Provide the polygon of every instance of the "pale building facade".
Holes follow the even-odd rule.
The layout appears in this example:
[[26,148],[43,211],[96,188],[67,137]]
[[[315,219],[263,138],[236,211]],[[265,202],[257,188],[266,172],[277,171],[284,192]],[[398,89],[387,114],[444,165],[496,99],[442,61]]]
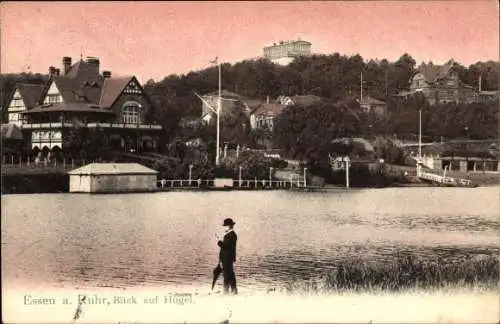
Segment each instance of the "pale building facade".
[[311,56],[311,43],[300,39],[295,41],[281,41],[263,49],[264,54],[264,58],[268,59],[275,63],[282,65],[286,65],[292,62],[295,57],[306,56]]
[[105,193],[128,192],[149,192],[156,191],[157,185],[157,171],[146,167],[136,163],[92,163],[76,169],[69,172],[70,184],[69,192],[79,193]]

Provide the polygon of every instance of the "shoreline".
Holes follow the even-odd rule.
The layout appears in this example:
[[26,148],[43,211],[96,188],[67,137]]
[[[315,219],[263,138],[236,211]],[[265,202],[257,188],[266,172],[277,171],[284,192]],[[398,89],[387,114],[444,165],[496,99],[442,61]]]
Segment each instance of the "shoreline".
[[138,194],[136,193],[151,194],[173,192],[210,192],[233,191],[244,192],[267,191],[300,192],[336,192],[341,191],[345,192],[355,190],[379,189],[400,188],[461,188],[465,189],[486,188],[493,188],[500,187],[500,184],[493,184],[479,185],[475,187],[460,187],[440,186],[424,183],[397,183],[385,186],[352,186],[349,188],[339,185],[326,185],[322,187],[315,187],[281,188],[245,188],[231,187],[225,188],[209,187],[159,188],[155,190],[145,191],[146,190],[136,191],[123,191],[101,192],[69,192],[69,190],[42,190],[38,187],[39,190],[24,190],[21,192],[15,192],[17,187],[9,189],[4,187],[2,182],[2,195],[42,194],[72,194],[103,195],[126,194]]
[[[2,170],[1,180],[2,184],[2,194],[22,194],[45,193],[69,193],[69,176],[63,172],[50,170],[42,170],[41,172],[31,173],[18,172],[14,173],[11,171],[6,173]],[[226,187],[216,187],[203,185],[199,187],[195,186],[176,187],[166,186],[163,188],[159,187],[147,193],[188,191],[189,192],[226,191],[274,191],[278,190],[282,191],[307,192],[324,192],[366,189],[401,188],[428,187],[430,188],[443,187],[447,187],[419,181],[397,182],[384,185],[362,184],[352,185],[348,188],[341,184],[325,184],[321,186],[313,186],[288,188],[270,187],[263,187],[259,185],[259,188],[243,187],[237,187],[238,178],[234,181],[237,185]],[[500,187],[500,173],[498,174],[468,174],[468,178],[478,187]],[[94,194],[114,194],[112,193],[91,193]],[[114,192],[117,193],[126,193],[124,192]]]

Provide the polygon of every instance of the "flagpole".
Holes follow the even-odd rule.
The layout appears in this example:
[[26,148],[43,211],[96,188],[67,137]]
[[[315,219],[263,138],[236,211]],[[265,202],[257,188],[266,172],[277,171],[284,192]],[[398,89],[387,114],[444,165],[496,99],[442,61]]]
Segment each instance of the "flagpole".
[[422,111],[420,107],[419,112],[419,138],[418,155],[417,172],[417,176],[420,176],[421,167],[422,151]]
[[217,127],[216,154],[216,166],[218,166],[220,161],[219,162],[220,154],[220,121],[221,101],[221,64],[219,61],[219,74],[218,78],[219,84],[219,94],[218,98],[217,115]]
[[361,72],[360,89],[360,100],[362,100],[363,96],[363,76],[362,72]]

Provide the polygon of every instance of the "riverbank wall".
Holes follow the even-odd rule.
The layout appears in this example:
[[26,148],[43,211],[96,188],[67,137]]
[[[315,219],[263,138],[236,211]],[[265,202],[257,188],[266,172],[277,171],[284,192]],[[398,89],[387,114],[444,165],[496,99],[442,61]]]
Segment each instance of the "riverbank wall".
[[[67,174],[68,168],[2,168],[1,185],[1,194],[54,193],[65,193],[69,192],[69,177]],[[233,180],[233,186],[218,188],[213,186],[213,180],[203,180],[202,185],[197,185],[197,180],[193,179],[190,185],[187,185],[190,180],[167,180],[162,188],[160,181],[158,182],[158,191],[194,191],[235,190],[251,191],[258,190],[285,190],[304,191],[308,192],[313,191],[325,191],[345,189],[345,175],[339,175],[337,184],[327,184],[319,186],[307,183],[306,187],[302,181],[295,182],[273,180],[270,186],[269,180],[242,180],[241,187],[238,180]],[[357,175],[354,173],[350,176],[356,181],[351,181],[350,188],[376,188],[399,187],[431,187],[435,185],[424,183],[410,179],[410,178],[405,181],[385,181],[380,174],[374,182],[369,176],[363,181],[362,175]],[[478,174],[467,174],[467,178],[480,186],[491,186],[500,185],[500,173]],[[174,186],[172,182],[178,183]]]

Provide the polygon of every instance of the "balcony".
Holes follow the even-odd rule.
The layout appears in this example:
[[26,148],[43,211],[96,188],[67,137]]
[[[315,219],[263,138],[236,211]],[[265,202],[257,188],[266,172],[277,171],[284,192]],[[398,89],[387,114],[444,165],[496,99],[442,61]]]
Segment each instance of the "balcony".
[[[136,124],[114,123],[89,123],[85,124],[81,124],[85,127],[92,128],[107,128],[130,129],[153,130],[161,130],[163,126],[152,124]],[[74,124],[71,122],[53,122],[51,123],[25,123],[20,126],[24,129],[46,129],[69,128],[74,127]]]
[[71,122],[55,122],[49,123],[51,122],[47,123],[24,123],[20,126],[24,129],[51,129],[58,128],[73,127],[73,123]]
[[88,123],[86,126],[89,128],[98,128],[96,127],[105,128],[111,128],[132,129],[140,129],[144,130],[148,129],[155,130],[161,130],[163,126],[159,125],[149,124],[137,124],[115,123]]

